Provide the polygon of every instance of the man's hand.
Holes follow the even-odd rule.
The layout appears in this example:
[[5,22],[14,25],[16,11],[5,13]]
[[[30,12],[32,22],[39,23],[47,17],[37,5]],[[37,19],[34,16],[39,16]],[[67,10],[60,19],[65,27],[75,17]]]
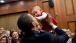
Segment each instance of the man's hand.
[[48,12],[47,15],[48,16],[45,20],[48,24],[52,26],[53,25],[52,20],[52,18],[50,14]]
[[53,20],[50,20],[53,18],[51,16],[48,12],[47,15],[46,22],[49,23]]

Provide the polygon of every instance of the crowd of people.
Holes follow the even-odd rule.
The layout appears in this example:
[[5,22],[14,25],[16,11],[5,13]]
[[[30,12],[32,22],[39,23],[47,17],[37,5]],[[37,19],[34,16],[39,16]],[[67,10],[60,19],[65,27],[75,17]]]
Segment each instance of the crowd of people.
[[23,33],[21,30],[20,33],[16,32],[14,29],[8,30],[6,30],[2,27],[0,27],[0,43],[20,43],[20,38],[22,37]]
[[[20,30],[19,29],[20,32],[19,33],[14,30],[15,29],[7,30],[6,30],[2,27],[0,27],[0,43],[76,43],[76,30],[75,28],[75,33],[73,33],[68,29],[62,29],[57,26],[57,23],[52,16],[44,11],[42,11],[42,10],[39,6],[35,6],[32,10],[32,14],[28,14],[28,13],[23,14],[18,18],[17,25]],[[39,22],[41,22],[43,26],[41,29]]]

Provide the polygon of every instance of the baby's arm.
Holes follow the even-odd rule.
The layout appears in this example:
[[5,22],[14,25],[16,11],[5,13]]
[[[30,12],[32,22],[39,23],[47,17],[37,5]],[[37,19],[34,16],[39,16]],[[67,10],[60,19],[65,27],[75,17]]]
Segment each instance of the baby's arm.
[[40,21],[46,18],[47,17],[47,13],[43,12],[42,15],[43,16],[35,17]]

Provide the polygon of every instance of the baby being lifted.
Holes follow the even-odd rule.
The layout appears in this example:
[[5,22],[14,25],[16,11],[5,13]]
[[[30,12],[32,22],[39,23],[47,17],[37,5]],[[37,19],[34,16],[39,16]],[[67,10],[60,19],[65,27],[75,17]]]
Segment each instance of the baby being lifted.
[[[51,27],[49,25],[48,26],[46,21],[45,21],[48,17],[47,13],[40,8],[39,6],[35,6],[34,8],[33,6],[32,12],[33,16],[39,21],[40,21],[43,27],[43,30],[49,31],[53,28]],[[53,18],[52,19],[52,23],[56,25],[57,25],[57,21]]]

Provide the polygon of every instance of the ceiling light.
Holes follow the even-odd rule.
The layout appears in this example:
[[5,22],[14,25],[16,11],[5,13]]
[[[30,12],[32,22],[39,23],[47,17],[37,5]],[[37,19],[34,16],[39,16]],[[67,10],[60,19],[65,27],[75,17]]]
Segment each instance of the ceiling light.
[[2,3],[6,2],[4,0],[0,0],[1,4]]
[[21,3],[19,4],[24,5],[24,2],[22,1],[19,2]]

